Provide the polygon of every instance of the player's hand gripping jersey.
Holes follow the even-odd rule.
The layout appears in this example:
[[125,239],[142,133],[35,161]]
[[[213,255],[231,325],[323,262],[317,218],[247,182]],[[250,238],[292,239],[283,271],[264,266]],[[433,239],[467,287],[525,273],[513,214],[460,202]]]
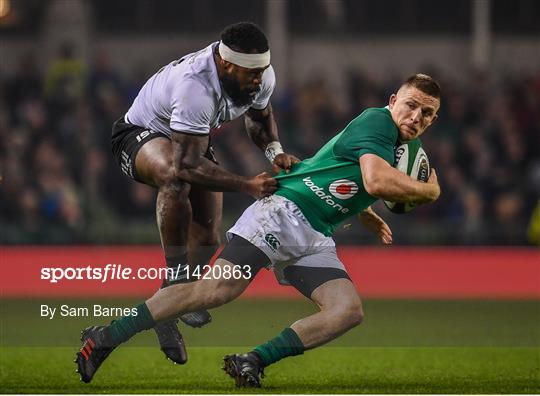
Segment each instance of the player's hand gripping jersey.
[[398,130],[391,117],[390,111],[386,108],[369,108],[356,118],[341,132],[318,151],[315,156],[295,165],[289,174],[282,173],[277,176],[280,186],[275,194],[282,196],[296,203],[313,228],[327,236],[334,232],[338,224],[347,218],[362,211],[378,199],[370,195],[364,190],[359,162],[360,155],[369,153],[377,155],[392,165],[394,161],[394,152],[398,138]]
[[211,129],[219,127],[223,123],[237,118],[244,114],[250,107],[256,109],[263,109],[267,106],[275,85],[275,76],[272,66],[268,67],[262,75],[261,89],[254,97],[252,103],[241,107],[235,106],[231,100],[221,88],[213,55],[215,49],[218,44],[217,42],[197,52],[188,55],[165,66],[150,78],[143,87],[126,115],[126,122],[170,136],[172,130],[195,134],[208,134]]

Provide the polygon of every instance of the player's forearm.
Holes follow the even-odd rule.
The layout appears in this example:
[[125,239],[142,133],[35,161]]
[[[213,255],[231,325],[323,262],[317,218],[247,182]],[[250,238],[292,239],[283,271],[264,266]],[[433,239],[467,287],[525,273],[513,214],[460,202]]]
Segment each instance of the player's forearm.
[[245,120],[245,124],[246,130],[251,139],[263,152],[271,142],[279,141],[278,129],[273,114],[270,104],[265,110],[257,114],[253,112],[246,113]]
[[438,195],[434,185],[417,181],[413,179],[409,176],[391,167],[379,170],[376,175],[371,175],[368,180],[364,180],[364,184],[367,192],[371,195],[382,199],[394,202],[415,202],[420,203],[434,201]]
[[220,167],[208,159],[204,157],[204,153],[207,149],[209,142],[208,136],[196,136],[184,133],[172,133],[172,139],[174,176],[178,179],[188,183],[202,186],[206,189],[214,191],[237,191],[246,192],[248,178],[231,173]]
[[243,176],[237,175],[227,171],[206,158],[202,157],[196,163],[181,167],[176,167],[176,174],[178,178],[188,183],[201,186],[212,191],[233,191],[246,192],[248,178]]

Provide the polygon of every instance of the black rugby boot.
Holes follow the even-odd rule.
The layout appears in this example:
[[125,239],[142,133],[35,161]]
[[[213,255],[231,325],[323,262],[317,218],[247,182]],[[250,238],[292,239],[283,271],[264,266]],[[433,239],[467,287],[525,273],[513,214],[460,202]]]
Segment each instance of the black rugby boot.
[[115,348],[110,341],[105,331],[107,327],[103,326],[93,326],[85,329],[81,332],[81,340],[83,344],[79,352],[77,352],[75,362],[77,365],[77,371],[79,374],[82,382],[89,383],[100,366],[103,362]]
[[159,323],[154,327],[161,349],[167,358],[176,364],[184,364],[187,362],[188,358],[187,352],[183,338],[177,327],[178,319],[174,319]]
[[227,355],[223,358],[224,362],[223,370],[234,379],[237,387],[248,387],[257,388],[261,387],[261,378],[264,378],[264,369],[262,363],[259,358],[254,352],[243,354],[237,354]]

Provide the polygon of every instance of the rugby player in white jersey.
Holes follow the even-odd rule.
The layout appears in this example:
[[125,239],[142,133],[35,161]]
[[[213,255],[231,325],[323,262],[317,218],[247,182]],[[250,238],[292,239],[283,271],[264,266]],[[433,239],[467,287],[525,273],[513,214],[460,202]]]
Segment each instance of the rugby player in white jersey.
[[[265,173],[252,177],[238,176],[220,167],[214,157],[209,138],[210,131],[224,123],[244,115],[247,132],[255,144],[264,152],[276,170],[289,169],[298,159],[282,151],[270,101],[275,84],[275,76],[270,61],[270,53],[267,38],[260,28],[251,23],[243,22],[227,26],[221,34],[221,40],[197,52],[189,54],[164,66],[146,82],[126,114],[113,124],[112,149],[116,160],[125,174],[134,180],[157,188],[156,217],[167,266],[173,270],[177,277],[169,276],[162,286],[189,281],[194,277],[187,277],[184,268],[192,270],[207,263],[219,243],[219,230],[222,214],[222,191],[237,191],[246,193],[257,199],[270,195],[277,189],[277,181]],[[155,328],[162,350],[168,358],[177,363],[186,363],[187,357],[182,337],[177,328],[177,319],[158,324]],[[180,317],[185,323],[198,328],[212,320],[207,310],[184,314]]]
[[[341,222],[356,214],[362,224],[377,235],[384,244],[392,244],[391,229],[370,207],[378,198],[398,202],[428,203],[438,199],[440,191],[435,170],[432,170],[427,183],[420,182],[393,167],[396,145],[407,142],[410,146],[422,144],[418,139],[436,119],[440,104],[440,86],[429,76],[417,73],[406,80],[396,94],[392,94],[387,107],[367,109],[352,121],[313,156],[295,165],[289,173],[281,172],[277,177],[280,183],[277,193],[251,204],[228,232],[228,241],[208,276],[189,284],[179,284],[160,290],[152,297],[135,307],[137,314],[119,318],[107,326],[88,327],[82,334],[83,345],[76,358],[77,368],[83,382],[91,381],[97,369],[113,350],[139,332],[153,328],[155,323],[185,312],[223,305],[239,296],[263,267],[273,270],[280,283],[291,285],[317,305],[318,311],[293,323],[274,338],[257,346],[247,353],[226,355],[224,359],[224,369],[236,382],[237,386],[260,387],[264,368],[284,358],[300,354],[333,340],[360,323],[363,317],[361,299],[343,264],[337,256],[335,243],[331,236]],[[355,264],[363,265],[360,256]]]

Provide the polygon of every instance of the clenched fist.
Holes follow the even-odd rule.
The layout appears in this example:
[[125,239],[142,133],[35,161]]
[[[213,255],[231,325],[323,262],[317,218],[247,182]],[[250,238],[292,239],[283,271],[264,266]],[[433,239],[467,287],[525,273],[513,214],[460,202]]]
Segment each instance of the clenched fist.
[[285,153],[281,153],[275,156],[272,166],[273,172],[278,173],[282,170],[284,170],[288,173],[293,165],[301,161],[294,155]]
[[277,190],[278,184],[277,180],[272,177],[269,173],[263,172],[258,175],[251,178],[247,180],[244,191],[256,199],[264,198],[272,194]]

